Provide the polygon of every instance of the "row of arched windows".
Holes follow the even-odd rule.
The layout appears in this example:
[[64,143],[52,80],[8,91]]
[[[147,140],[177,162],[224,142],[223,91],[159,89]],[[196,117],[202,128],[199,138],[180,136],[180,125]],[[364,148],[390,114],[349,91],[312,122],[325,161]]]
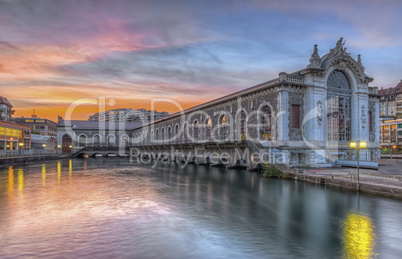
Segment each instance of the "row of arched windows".
[[[209,116],[204,119],[197,118],[192,121],[181,124],[166,125],[158,127],[158,123],[153,125],[148,129],[142,128],[141,131],[134,131],[133,138],[140,138],[142,142],[169,143],[191,142],[228,141],[233,139],[236,140],[245,140],[253,138],[257,138],[261,140],[271,141],[273,133],[273,114],[269,105],[263,105],[260,109],[248,115],[245,110],[241,110],[237,113],[236,118],[232,118],[231,114],[222,112],[214,125],[212,118]],[[257,128],[252,137],[248,134],[251,127]]]
[[76,142],[77,146],[81,147],[96,146],[104,146],[111,147],[124,146],[128,146],[129,142],[129,138],[127,134],[124,134],[120,136],[120,138],[116,137],[114,134],[110,134],[105,137],[105,140],[100,134],[96,134],[91,137],[89,137],[85,134],[78,134]]

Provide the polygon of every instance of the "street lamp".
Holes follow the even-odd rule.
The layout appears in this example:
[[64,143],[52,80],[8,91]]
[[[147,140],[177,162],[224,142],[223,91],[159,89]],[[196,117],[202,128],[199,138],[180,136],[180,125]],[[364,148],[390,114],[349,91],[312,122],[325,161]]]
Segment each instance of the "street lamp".
[[43,149],[45,149],[46,148],[46,144],[42,144]]
[[22,156],[22,148],[24,145],[25,144],[21,142],[18,144],[20,147],[20,153]]
[[360,150],[361,148],[365,148],[367,145],[365,141],[358,141],[356,142],[350,142],[350,147],[356,149],[357,149],[357,191],[361,190],[360,189],[359,174],[359,163],[360,157],[359,159],[360,154]]

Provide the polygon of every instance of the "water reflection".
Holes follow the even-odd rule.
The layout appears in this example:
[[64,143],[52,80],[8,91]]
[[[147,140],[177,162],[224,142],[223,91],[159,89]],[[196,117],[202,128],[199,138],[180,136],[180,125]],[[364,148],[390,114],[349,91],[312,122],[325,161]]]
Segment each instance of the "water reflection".
[[57,179],[58,183],[60,183],[61,177],[61,162],[59,161],[57,161]]
[[71,158],[69,161],[69,178],[73,177],[72,176],[73,166],[73,161]]
[[14,170],[12,166],[9,166],[8,171],[8,192],[10,196],[13,194],[14,190]]
[[41,173],[42,171],[42,186],[45,187],[46,187],[46,165],[44,164],[42,164]]
[[352,259],[356,258],[360,259],[372,258],[373,254],[374,242],[374,232],[373,225],[371,219],[367,216],[357,213],[352,212],[347,215],[344,224],[343,234],[344,248],[345,258]]
[[[0,169],[0,202],[8,206],[0,206],[0,234],[8,237],[7,245],[0,243],[0,258],[16,257],[31,254],[37,257],[124,258],[340,258],[368,258],[378,253],[383,258],[393,258],[402,253],[400,245],[402,241],[400,216],[402,209],[401,202],[381,198],[336,191],[300,182],[260,178],[257,174],[241,171],[190,165],[183,169],[179,165],[171,164],[155,168],[137,167],[117,159],[67,159],[24,167],[19,166]],[[12,196],[17,187],[18,175],[18,189],[23,189],[24,195]]]
[[23,169],[18,169],[18,190],[20,190],[20,191],[24,189],[24,173]]

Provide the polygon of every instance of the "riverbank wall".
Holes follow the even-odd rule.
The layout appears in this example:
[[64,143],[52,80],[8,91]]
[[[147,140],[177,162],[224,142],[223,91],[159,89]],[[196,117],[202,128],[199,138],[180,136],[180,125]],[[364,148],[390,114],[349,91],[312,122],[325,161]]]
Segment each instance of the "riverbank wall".
[[[331,175],[323,173],[324,174],[310,174],[295,170],[284,170],[283,173],[283,178],[289,180],[302,181],[318,185],[325,186],[339,190],[353,191],[357,192],[357,184],[356,177],[351,175]],[[374,177],[369,177],[369,178],[362,176],[360,181],[359,188],[361,193],[363,193],[402,200],[402,181],[389,178],[378,179]]]
[[22,164],[23,165],[36,162],[43,161],[55,160],[63,158],[66,158],[66,156],[34,156],[32,157],[23,157],[5,158],[1,158],[0,161],[0,166],[5,166]]

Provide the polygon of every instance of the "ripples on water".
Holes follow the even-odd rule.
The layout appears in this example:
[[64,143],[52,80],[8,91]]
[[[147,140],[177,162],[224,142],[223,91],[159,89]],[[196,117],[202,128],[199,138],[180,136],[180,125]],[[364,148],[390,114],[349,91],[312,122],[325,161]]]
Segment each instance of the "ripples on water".
[[132,165],[125,160],[117,159],[92,159],[51,161],[44,164],[0,168],[0,258],[36,257],[61,258],[81,257],[90,258],[337,258],[400,258],[402,251],[400,244],[402,240],[401,202],[393,200],[351,193],[344,193],[305,183],[261,178],[255,173],[219,168],[189,165],[183,169],[177,164],[162,165],[154,169]]

